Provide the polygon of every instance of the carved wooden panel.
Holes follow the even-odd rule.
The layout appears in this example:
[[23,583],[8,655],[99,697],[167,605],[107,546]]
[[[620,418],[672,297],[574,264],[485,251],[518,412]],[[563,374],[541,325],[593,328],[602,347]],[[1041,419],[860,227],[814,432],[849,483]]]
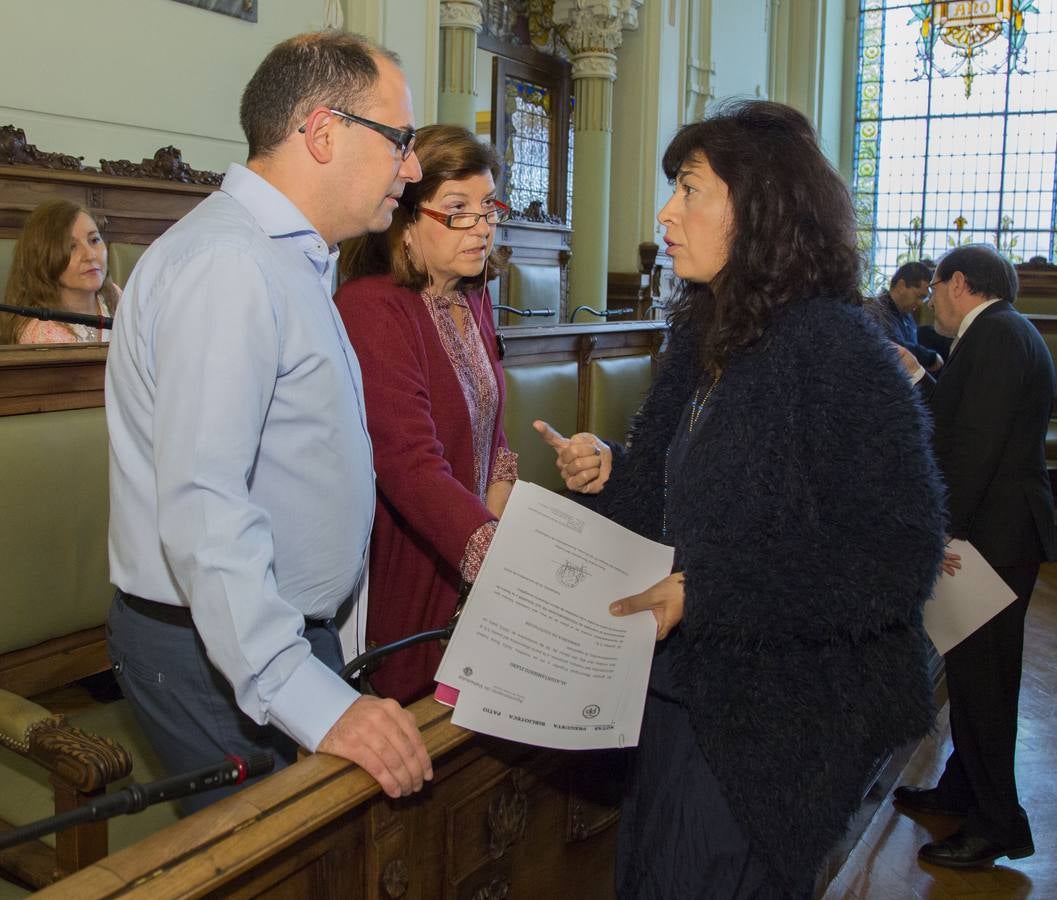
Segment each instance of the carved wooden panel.
[[0,237],[17,238],[26,217],[40,203],[53,199],[64,199],[83,206],[99,218],[107,240],[134,243],[149,243],[211,193],[213,187],[152,179],[122,178],[85,172],[77,173],[0,165]]
[[0,237],[16,238],[27,215],[40,203],[53,199],[64,199],[86,207],[98,219],[107,240],[134,243],[149,243],[215,189],[221,178],[220,174],[195,170],[182,160],[179,149],[172,147],[160,148],[151,159],[136,164],[126,160],[102,161],[102,171],[83,164],[81,160],[65,154],[41,151],[27,141],[25,133],[12,125],[0,126]]
[[[537,900],[572,897],[578,900],[608,900],[613,897],[612,872],[616,830],[613,826],[571,843],[565,838],[570,783],[580,790],[595,769],[603,779],[612,775],[592,765],[570,781],[565,769],[588,758],[477,737],[451,725],[448,711],[427,698],[411,706],[434,762],[435,779],[417,796],[396,801],[384,797],[365,774],[341,760],[323,755],[311,756],[85,870],[41,894],[43,900],[113,896],[159,900],[196,896],[293,898],[405,898],[409,900]],[[378,848],[400,849],[396,856],[384,859]]]

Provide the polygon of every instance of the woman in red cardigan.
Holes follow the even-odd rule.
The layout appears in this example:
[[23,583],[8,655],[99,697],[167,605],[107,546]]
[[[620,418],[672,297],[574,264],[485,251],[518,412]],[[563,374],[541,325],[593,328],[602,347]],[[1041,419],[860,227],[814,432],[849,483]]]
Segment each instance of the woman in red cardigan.
[[[509,212],[495,197],[499,160],[493,148],[459,126],[433,125],[417,131],[414,148],[423,169],[422,181],[407,185],[387,232],[358,239],[343,247],[343,272],[347,279],[335,299],[362,368],[369,430],[373,445],[378,497],[371,549],[367,638],[378,645],[446,624],[454,613],[462,586],[474,580],[517,476],[516,455],[508,449],[502,426],[504,383],[485,278],[497,226]],[[406,703],[430,692],[442,651],[437,643],[426,643],[393,654],[370,678],[377,692]]]

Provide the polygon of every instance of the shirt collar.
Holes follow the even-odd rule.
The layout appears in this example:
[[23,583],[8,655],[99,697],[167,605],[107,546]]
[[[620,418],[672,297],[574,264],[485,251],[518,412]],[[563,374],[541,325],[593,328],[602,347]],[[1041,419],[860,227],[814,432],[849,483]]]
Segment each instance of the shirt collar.
[[231,163],[225,173],[221,189],[246,209],[266,234],[273,239],[294,239],[321,276],[337,260],[338,247],[328,247],[316,229],[289,198],[257,173],[238,163]]
[[962,338],[965,333],[975,319],[987,308],[1000,301],[1001,298],[996,298],[980,304],[968,312],[963,319],[960,325],[955,339],[955,343]]

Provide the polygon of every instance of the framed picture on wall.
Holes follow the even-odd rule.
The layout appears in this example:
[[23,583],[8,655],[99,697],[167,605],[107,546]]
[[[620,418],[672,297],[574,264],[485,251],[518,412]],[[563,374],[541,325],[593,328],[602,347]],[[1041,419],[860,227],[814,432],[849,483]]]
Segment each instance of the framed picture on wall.
[[177,2],[236,17],[251,22],[257,22],[257,14],[258,0],[174,0]]

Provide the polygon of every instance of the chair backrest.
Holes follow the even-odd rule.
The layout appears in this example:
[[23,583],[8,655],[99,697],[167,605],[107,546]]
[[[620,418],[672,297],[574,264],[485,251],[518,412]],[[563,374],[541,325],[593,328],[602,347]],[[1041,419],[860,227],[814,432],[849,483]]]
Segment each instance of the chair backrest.
[[1050,293],[1038,291],[1022,290],[1018,295],[1015,305],[1016,309],[1023,314],[1037,314],[1052,315],[1057,314],[1057,297]]
[[12,265],[13,260],[14,248],[16,244],[16,239],[10,238],[0,238],[0,303],[3,298],[8,276]]
[[0,517],[0,557],[3,561],[4,604],[0,616],[0,653],[32,646],[47,640],[103,624],[112,597],[107,552],[108,503],[108,448],[104,409],[96,408],[0,417],[0,469],[3,473],[3,513]]
[[557,324],[561,292],[561,269],[556,265],[543,265],[527,263],[510,263],[508,269],[509,287],[507,297],[507,304],[518,309],[544,309],[552,311],[552,316],[527,319],[512,319],[510,324]]
[[148,245],[142,244],[134,244],[114,241],[109,246],[108,265],[110,277],[119,287],[124,288],[135,264],[146,250]]
[[624,443],[631,418],[638,410],[650,386],[652,379],[652,359],[647,353],[633,356],[614,357],[592,360],[589,369],[589,390],[587,430],[608,441]]
[[544,443],[532,427],[534,419],[542,418],[567,436],[577,431],[578,391],[578,367],[575,361],[510,366],[505,369],[506,401],[504,416],[504,429],[509,445],[519,454],[518,467],[521,480],[532,482],[555,491],[565,489],[555,465],[554,450]]

